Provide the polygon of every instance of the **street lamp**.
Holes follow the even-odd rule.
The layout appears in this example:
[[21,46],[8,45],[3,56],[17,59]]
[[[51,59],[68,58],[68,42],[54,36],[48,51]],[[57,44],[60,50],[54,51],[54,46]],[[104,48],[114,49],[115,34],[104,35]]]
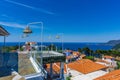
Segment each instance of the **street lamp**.
[[30,22],[32,23],[28,23],[27,26],[23,32],[23,33],[28,34],[32,33],[32,31],[29,26],[32,25],[37,24],[41,24],[41,66],[42,64],[42,50],[43,52],[42,48],[43,38],[43,22]]
[[[64,62],[61,62],[60,65],[61,66],[60,71],[60,76],[61,80],[64,80],[64,74],[63,76],[64,72]],[[62,48],[62,54],[63,52],[64,47],[63,49],[63,33],[59,33],[56,37],[56,39],[60,39],[60,35],[59,37],[60,34],[62,37],[61,36]]]
[[19,46],[19,50],[20,52],[20,47],[21,45],[20,46],[21,40],[20,42],[21,38],[25,38],[29,36],[25,34],[24,33],[21,37],[20,35]]
[[51,34],[48,38],[50,41],[50,48],[52,52],[53,50],[53,46],[52,41],[52,37]]
[[63,33],[59,33],[56,37],[56,39],[60,39],[60,35],[59,37],[60,34],[62,37],[61,36],[62,48],[62,54],[63,52],[64,46],[63,48],[64,44],[63,46]]

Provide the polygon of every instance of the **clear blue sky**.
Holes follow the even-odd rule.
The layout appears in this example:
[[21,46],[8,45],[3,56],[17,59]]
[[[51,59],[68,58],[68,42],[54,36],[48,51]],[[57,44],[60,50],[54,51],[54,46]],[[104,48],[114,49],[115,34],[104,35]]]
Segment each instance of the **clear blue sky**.
[[[55,39],[55,35],[59,33],[64,33],[64,41],[67,42],[106,42],[110,40],[116,39],[120,39],[120,0],[0,0],[0,24],[4,26],[3,27],[9,31],[11,35],[7,38],[7,41],[16,41],[16,42],[20,40],[23,41],[40,41],[40,26],[42,25],[31,25],[31,29],[32,28],[34,33],[28,38],[22,39],[20,39],[20,35],[22,35],[22,31],[26,24],[31,22],[42,21],[44,25],[44,41],[61,41]],[[0,41],[3,41],[3,37],[0,37]],[[51,39],[48,39],[48,36],[51,35]]]

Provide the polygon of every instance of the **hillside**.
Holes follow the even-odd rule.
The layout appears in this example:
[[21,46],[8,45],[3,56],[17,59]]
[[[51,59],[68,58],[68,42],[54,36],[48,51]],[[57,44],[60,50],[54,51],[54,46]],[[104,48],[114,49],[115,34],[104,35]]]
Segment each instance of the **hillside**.
[[114,45],[120,44],[120,40],[111,40],[106,43],[108,45],[116,46]]
[[120,43],[118,44],[116,44],[113,48],[113,49],[118,50],[120,49]]

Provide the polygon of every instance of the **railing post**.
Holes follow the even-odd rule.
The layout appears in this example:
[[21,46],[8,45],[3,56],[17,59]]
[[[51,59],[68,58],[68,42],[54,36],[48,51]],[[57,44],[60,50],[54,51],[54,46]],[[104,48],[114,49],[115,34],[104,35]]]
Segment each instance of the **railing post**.
[[51,78],[53,74],[52,63],[50,63],[50,72]]
[[60,79],[63,80],[64,80],[64,62],[60,62]]

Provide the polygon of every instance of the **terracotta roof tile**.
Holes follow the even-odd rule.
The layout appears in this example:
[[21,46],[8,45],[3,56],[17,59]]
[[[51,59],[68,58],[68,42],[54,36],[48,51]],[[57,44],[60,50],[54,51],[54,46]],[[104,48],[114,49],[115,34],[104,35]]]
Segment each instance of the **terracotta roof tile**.
[[83,58],[87,55],[84,54],[81,54],[80,57]]
[[[53,72],[58,73],[60,72],[60,63],[53,63],[52,69],[53,67]],[[64,73],[67,73],[66,66],[66,64],[64,64]],[[50,68],[50,64],[47,64],[47,68]]]
[[104,55],[104,58],[111,59],[114,57],[106,55],[105,57]]
[[108,64],[110,63],[104,60],[99,59],[99,60],[96,61],[98,62],[102,62]]
[[[78,60],[74,62],[68,64],[68,69],[69,68],[77,71],[85,74],[96,71],[101,69],[106,68],[106,66],[96,63],[88,59],[81,59],[83,60]],[[53,70],[54,71],[57,73],[61,72],[60,71],[60,63],[53,63],[53,68],[52,66]],[[66,66],[67,66],[65,63],[64,66],[64,73],[68,73],[67,72]],[[50,64],[47,64],[47,68],[50,68]]]
[[80,55],[80,53],[75,51],[74,50],[73,55],[76,56]]
[[106,68],[106,66],[96,63],[88,59],[81,59],[83,60],[79,60],[68,64],[68,67],[75,70],[85,74],[96,71],[102,69]]
[[113,71],[107,74],[102,76],[95,79],[93,80],[120,80],[120,70],[117,70]]

